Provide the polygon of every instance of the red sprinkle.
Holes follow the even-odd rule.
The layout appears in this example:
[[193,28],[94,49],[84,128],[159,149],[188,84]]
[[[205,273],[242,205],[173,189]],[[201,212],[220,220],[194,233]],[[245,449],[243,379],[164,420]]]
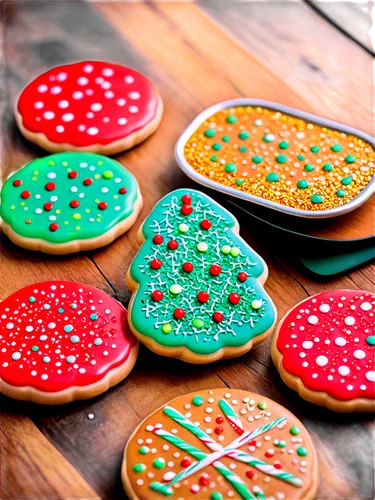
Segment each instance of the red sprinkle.
[[18,187],[22,184],[22,181],[17,179],[13,181],[13,186]]
[[60,226],[56,223],[51,223],[49,227],[50,231],[55,232],[59,227]]
[[48,191],[52,191],[56,188],[56,184],[53,182],[49,182],[45,185],[45,189]]
[[188,273],[192,272],[194,268],[193,264],[191,262],[187,262],[183,264],[183,270]]
[[213,276],[218,276],[220,274],[222,270],[221,266],[217,264],[213,264],[210,268],[210,274]]
[[215,434],[219,435],[220,434],[223,432],[223,427],[219,426],[215,428]]
[[265,455],[267,458],[271,458],[274,454],[274,451],[270,449],[271,450],[267,450],[265,454]]
[[152,293],[152,300],[156,302],[157,302],[163,299],[164,295],[162,291],[158,290],[154,290]]
[[192,461],[188,458],[184,458],[181,462],[181,466],[186,468],[186,467],[190,466],[191,462]]
[[101,210],[105,210],[107,208],[108,204],[105,202],[101,202],[98,204],[98,208]]
[[192,206],[187,204],[184,204],[181,209],[181,213],[185,216],[187,216],[191,214],[193,210]]
[[214,311],[213,317],[212,315],[214,321],[217,323],[219,323],[223,321],[224,317],[222,313],[218,311],[216,311],[215,313]]
[[240,282],[244,282],[246,281],[248,277],[247,273],[243,272],[240,272],[238,275],[238,279]]
[[224,418],[222,416],[218,416],[216,419],[216,423],[221,424],[224,422]]
[[254,439],[249,442],[249,446],[256,446],[257,441]]
[[200,303],[206,303],[209,299],[209,294],[206,292],[202,291],[198,293],[197,298]]
[[199,483],[203,486],[208,486],[210,484],[211,480],[208,474],[206,473],[202,473],[199,479]]
[[277,461],[274,463],[274,467],[277,469],[281,469],[283,467],[281,463]]
[[86,178],[85,180],[84,178],[83,184],[86,186],[88,186],[92,184],[93,182],[94,181],[90,178]]
[[150,264],[150,267],[153,269],[160,269],[162,266],[162,261],[158,259],[153,259]]
[[119,190],[119,193],[123,195],[127,193],[127,189],[125,187],[121,187]]
[[201,221],[200,225],[202,229],[207,230],[211,228],[212,226],[212,225],[211,221],[210,221],[206,219],[205,219]]
[[181,201],[185,204],[190,205],[192,201],[192,199],[190,195],[188,194],[186,194],[182,196]]
[[254,476],[254,471],[250,469],[245,472],[247,473],[245,473],[248,478],[252,479]]
[[230,294],[228,298],[229,302],[234,305],[238,304],[240,301],[240,295],[234,292]]
[[168,243],[168,247],[170,250],[174,250],[178,248],[178,242],[175,240],[170,240]]
[[176,308],[174,311],[174,315],[175,319],[181,319],[185,317],[186,313],[184,309],[180,308]]
[[24,199],[28,199],[31,195],[32,194],[28,191],[26,190],[21,193],[21,197]]
[[46,202],[43,207],[45,209],[43,210],[50,211],[51,211],[53,207],[53,204],[50,202]]
[[164,239],[162,235],[158,234],[153,237],[153,243],[159,245],[163,243]]
[[72,200],[70,203],[70,207],[75,208],[77,208],[80,204],[78,200]]
[[78,176],[78,172],[76,171],[72,171],[68,173],[68,177],[72,179],[76,178]]

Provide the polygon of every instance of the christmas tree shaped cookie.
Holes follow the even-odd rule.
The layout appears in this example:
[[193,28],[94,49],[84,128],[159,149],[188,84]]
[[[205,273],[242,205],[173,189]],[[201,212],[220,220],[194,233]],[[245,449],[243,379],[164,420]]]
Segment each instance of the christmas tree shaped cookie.
[[147,347],[161,355],[176,357],[191,363],[204,363],[241,355],[266,338],[275,323],[276,317],[275,307],[263,288],[268,272],[265,262],[246,243],[238,234],[239,230],[238,222],[229,212],[203,193],[193,190],[179,189],[160,200],[142,226],[138,238],[141,248],[130,266],[127,276],[127,283],[133,294],[129,307],[129,318],[132,331]]

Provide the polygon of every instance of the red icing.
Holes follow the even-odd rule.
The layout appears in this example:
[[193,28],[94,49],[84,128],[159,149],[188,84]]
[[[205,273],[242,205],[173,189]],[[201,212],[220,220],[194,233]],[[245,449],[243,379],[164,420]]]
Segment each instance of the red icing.
[[78,147],[83,147],[95,144],[107,144],[124,138],[144,127],[155,118],[159,103],[154,86],[146,77],[129,68],[104,62],[84,61],[78,63],[57,67],[39,76],[24,89],[19,99],[17,108],[22,117],[23,127],[32,132],[45,134],[48,139],[57,144],[68,143]]
[[162,291],[158,290],[154,290],[152,293],[152,300],[156,302],[157,302],[163,299],[164,295]]
[[193,209],[191,205],[185,204],[184,204],[181,209],[181,213],[186,216],[190,215],[192,213]]
[[21,197],[24,199],[28,199],[30,197],[31,193],[28,191],[26,190],[21,193]]
[[22,184],[22,181],[17,179],[13,181],[13,186],[18,187]]
[[186,314],[185,310],[181,308],[176,308],[174,311],[174,317],[177,319],[183,319]]
[[[108,372],[126,361],[136,340],[130,331],[127,321],[127,312],[122,305],[98,289],[78,283],[63,281],[48,281],[28,286],[13,294],[0,303],[0,374],[2,380],[14,386],[29,386],[42,391],[51,392],[59,391],[75,386],[86,386],[101,380]],[[80,338],[75,344],[70,340],[75,334]],[[17,360],[12,359],[13,353],[20,353],[21,357]],[[76,358],[72,364],[67,361],[69,355]],[[101,345],[94,345],[95,339],[102,339]],[[97,320],[90,319],[90,314],[97,314]],[[70,331],[63,331],[69,325],[74,328]],[[45,356],[49,357],[49,363],[42,362]],[[30,296],[36,298],[34,302],[29,301]],[[64,313],[58,312],[58,308],[64,308]],[[39,347],[37,351],[32,350],[33,345]],[[78,305],[75,309],[70,304]],[[27,328],[33,330],[28,333]]]
[[244,282],[246,281],[248,277],[247,273],[243,272],[240,272],[238,275],[238,279],[240,282]]
[[178,248],[178,242],[175,240],[170,240],[168,243],[168,248],[172,250],[174,250]]
[[209,299],[209,294],[206,292],[202,291],[198,293],[197,298],[200,303],[206,303]]
[[240,295],[234,292],[230,294],[228,298],[229,302],[234,305],[238,304],[240,301]]
[[192,272],[194,268],[193,264],[191,262],[187,262],[183,264],[183,270],[188,273]]
[[162,261],[159,259],[153,259],[150,264],[150,266],[151,268],[157,270],[155,269],[160,269],[162,266]]
[[161,235],[155,235],[153,239],[153,242],[158,245],[162,244],[164,240],[163,236]]
[[213,264],[210,268],[210,274],[214,276],[218,276],[221,272],[222,271],[221,266],[220,266],[217,264]]
[[182,196],[181,199],[184,204],[190,205],[192,201],[192,199],[190,195],[188,194],[186,194]]
[[212,225],[211,221],[210,221],[206,219],[205,219],[201,221],[200,225],[202,229],[207,230],[211,228],[212,226]]
[[278,335],[277,347],[283,356],[283,367],[291,374],[300,377],[304,385],[311,390],[325,392],[335,399],[347,401],[358,397],[375,399],[374,364],[375,346],[369,344],[366,339],[375,335],[375,295],[369,292],[350,290],[337,290],[320,294],[306,300],[290,311],[284,320]]
[[59,227],[60,226],[56,223],[51,223],[49,227],[49,229],[53,232],[57,231]]
[[53,203],[49,202],[46,202],[43,207],[46,211],[51,211],[53,207]]
[[224,317],[222,313],[218,311],[216,312],[214,312],[213,316],[213,320],[217,323],[218,323],[222,322]]

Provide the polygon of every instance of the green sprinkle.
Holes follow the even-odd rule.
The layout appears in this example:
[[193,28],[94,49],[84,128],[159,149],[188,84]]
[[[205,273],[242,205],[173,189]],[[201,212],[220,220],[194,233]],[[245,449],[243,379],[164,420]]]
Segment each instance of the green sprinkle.
[[107,170],[103,172],[102,177],[105,179],[111,179],[113,176],[114,175],[112,171],[108,170]]
[[297,451],[298,456],[304,457],[307,456],[308,452],[306,448],[301,446],[302,447],[297,448],[296,453]]
[[205,130],[204,135],[209,138],[215,137],[216,133],[216,131],[212,128],[208,128],[210,129]]
[[291,435],[296,436],[300,434],[300,430],[299,427],[295,426],[294,426],[292,427],[291,427],[289,431]]
[[286,442],[285,440],[279,440],[276,444],[277,447],[281,448],[285,448],[287,443]]
[[270,133],[267,133],[267,134],[263,136],[263,141],[267,143],[273,142],[275,139],[275,138],[274,134]]
[[213,492],[211,495],[210,500],[223,500],[223,495],[219,492]]
[[164,468],[166,463],[164,458],[160,457],[158,458],[156,458],[153,462],[154,467],[158,469],[160,469]]
[[194,318],[192,322],[193,326],[196,328],[202,328],[204,325],[204,321],[198,318]]
[[238,136],[241,140],[245,140],[249,138],[250,137],[250,133],[247,131],[241,131],[238,135]]
[[211,161],[216,162],[218,161],[218,159],[217,155],[212,155],[211,157]]
[[94,313],[92,314],[90,314],[90,319],[94,321],[98,319],[98,315]]
[[39,347],[35,345],[31,347],[31,349],[33,352],[37,352],[39,349]]
[[64,308],[60,307],[59,309],[58,307],[58,313],[62,314],[63,312],[64,314]]
[[198,395],[194,397],[193,396],[192,402],[194,406],[198,406],[198,407],[202,405],[204,402],[204,400],[202,396]]
[[76,220],[80,220],[82,216],[80,214],[76,213],[75,212],[72,216],[73,219]]
[[312,153],[316,153],[315,154],[320,152],[320,147],[315,145],[311,147],[310,150]]
[[142,453],[140,454],[145,455],[149,453],[150,452],[150,448],[147,446],[143,446],[139,448],[139,453]]
[[323,166],[323,170],[329,172],[331,172],[333,169],[333,165],[330,163],[325,163]]
[[138,473],[142,472],[146,470],[146,465],[141,463],[140,463],[133,465],[133,471],[137,473]]
[[262,156],[258,155],[255,155],[252,159],[253,163],[258,164],[260,164],[262,161]]
[[221,248],[221,252],[225,255],[228,255],[231,251],[231,247],[229,245],[225,245]]
[[170,293],[174,294],[172,295],[177,295],[181,293],[182,291],[182,287],[178,284],[173,284],[169,289]]
[[225,142],[225,143],[230,142],[230,136],[226,135],[225,135],[222,137],[222,141]]
[[366,342],[367,344],[372,346],[375,345],[375,335],[371,335],[366,338]]
[[240,255],[240,249],[237,247],[233,247],[232,249],[231,247],[230,254],[234,257],[238,257],[236,256]]
[[214,143],[212,146],[212,149],[216,151],[220,150],[222,146],[220,146],[222,145],[218,143]]
[[280,181],[279,180],[279,178],[278,174],[271,172],[266,176],[266,180],[271,183]]
[[180,223],[182,224],[179,224],[178,228],[181,233],[186,233],[188,232],[189,228],[188,224],[184,223]]
[[342,151],[342,146],[339,144],[335,144],[331,146],[331,150],[334,152],[338,152]]
[[342,184],[346,186],[347,185],[351,184],[352,180],[353,180],[351,176],[346,176],[348,177],[344,177],[341,181]]
[[261,401],[261,402],[258,403],[257,407],[262,410],[266,410],[268,406],[266,402]]
[[354,155],[347,155],[345,159],[346,162],[350,164],[354,163],[356,160],[356,156]]
[[318,194],[313,194],[315,195],[312,195],[310,199],[312,203],[317,204],[322,203],[323,201],[323,200],[322,196]]
[[280,154],[276,157],[276,161],[281,164],[283,164],[287,162],[287,158],[284,154]]
[[172,325],[169,323],[162,325],[162,331],[164,334],[168,334],[172,332]]
[[236,172],[237,168],[237,166],[236,165],[232,163],[229,163],[225,165],[225,171],[229,173],[233,173]]
[[345,190],[341,189],[340,189],[336,191],[336,195],[339,197],[342,197],[346,195],[348,193]]
[[240,152],[244,152],[243,153],[247,151],[247,148],[245,146],[241,146],[238,148]]
[[244,183],[244,179],[236,179],[235,183],[240,186]]
[[313,165],[309,164],[307,164],[304,166],[304,170],[308,172],[310,172],[314,171],[314,169]]
[[30,296],[28,299],[29,302],[32,303],[36,302],[36,298],[34,296]]
[[279,148],[285,150],[283,149],[287,149],[289,146],[289,145],[288,141],[284,141],[286,140],[282,141],[279,144]]
[[297,181],[297,187],[300,189],[305,189],[309,187],[309,184],[307,180],[301,179]]
[[297,155],[297,159],[301,161],[304,160],[305,157],[303,156],[305,155],[299,154]]
[[227,122],[231,124],[233,124],[237,122],[237,117],[232,115],[228,115],[226,119]]

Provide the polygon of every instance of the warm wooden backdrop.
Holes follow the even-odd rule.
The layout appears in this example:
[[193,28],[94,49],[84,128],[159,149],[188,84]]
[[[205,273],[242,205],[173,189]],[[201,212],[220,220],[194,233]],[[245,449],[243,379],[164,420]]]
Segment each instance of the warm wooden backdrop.
[[[1,298],[32,282],[55,278],[80,281],[99,287],[126,304],[130,297],[123,278],[135,251],[135,234],[141,222],[157,200],[171,189],[193,185],[176,166],[173,156],[174,143],[188,122],[204,108],[223,99],[241,96],[271,99],[350,124],[373,133],[372,49],[368,34],[370,4],[308,4],[298,0],[291,2],[244,2],[212,0],[196,4],[185,2],[113,2],[49,1],[1,2],[4,49],[2,65],[2,164],[4,177],[30,159],[45,153],[22,139],[16,130],[12,110],[17,94],[30,79],[53,66],[82,59],[102,59],[132,66],[154,80],[165,101],[165,117],[157,133],[143,144],[116,158],[138,177],[145,200],[142,214],[132,230],[107,248],[73,257],[53,257],[20,250],[2,236],[1,267]],[[153,410],[175,396],[201,388],[228,386],[260,392],[276,400],[297,414],[310,430],[319,455],[321,476],[320,499],[374,499],[372,421],[369,416],[338,415],[306,403],[282,384],[270,360],[270,341],[266,341],[242,358],[205,367],[187,365],[174,360],[162,359],[143,348],[133,373],[116,388],[93,400],[56,407],[43,407],[2,398],[1,438],[3,447],[0,499],[125,498],[119,475],[123,447],[133,428]],[[337,278],[323,281],[306,275],[271,237],[265,238],[251,227],[251,223],[239,214],[242,235],[267,261],[271,272],[266,287],[276,303],[280,317],[297,302],[314,293],[332,288],[359,288],[373,290],[374,265],[369,265]],[[94,413],[95,419],[87,420],[87,413]]]

